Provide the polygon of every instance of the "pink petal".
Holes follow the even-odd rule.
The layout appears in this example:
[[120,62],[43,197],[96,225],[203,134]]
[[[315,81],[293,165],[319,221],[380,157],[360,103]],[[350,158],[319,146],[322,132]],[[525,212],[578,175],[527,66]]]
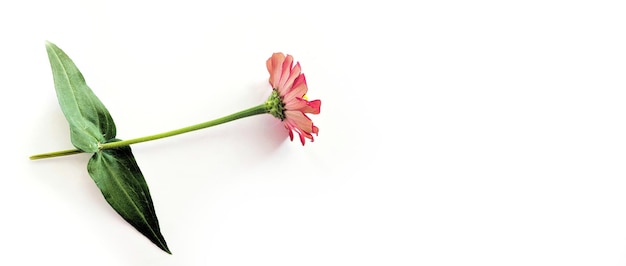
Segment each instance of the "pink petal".
[[292,126],[288,125],[288,123],[283,123],[289,134],[290,140],[293,141],[293,137]]
[[321,102],[320,100],[308,101],[298,97],[288,102],[285,102],[285,109],[288,110],[296,110],[300,111],[304,113],[319,114],[320,112]]
[[288,102],[284,102],[285,104],[285,109],[288,110],[295,110],[302,111],[302,109],[307,107],[308,105],[306,101],[306,100],[297,97],[292,100]]
[[292,123],[295,127],[310,135],[313,129],[313,123],[311,119],[309,118],[303,113],[299,111],[285,111],[286,120],[287,120]]
[[276,87],[280,78],[281,66],[283,62],[285,59],[285,55],[282,53],[274,53],[266,62],[266,64],[268,71],[270,75],[269,81],[272,86],[272,89]]
[[299,77],[301,72],[301,68],[299,63],[298,61],[291,71],[289,77],[283,86],[285,89],[285,91],[290,91],[293,85],[295,80]]
[[308,86],[307,86],[305,74],[301,74],[301,75],[297,77],[297,78],[292,86],[292,88],[297,88],[303,85],[306,87],[306,91],[303,92],[303,94],[298,96],[299,97],[301,97],[306,94],[308,90]]
[[321,101],[319,100],[315,100],[313,101],[305,101],[307,106],[300,109],[301,111],[305,113],[318,114],[320,113],[321,103]]
[[297,97],[301,97],[300,98],[304,96],[308,90],[308,85],[307,87],[306,81],[304,77],[304,74],[302,74],[295,80],[294,85],[288,93],[284,94],[283,101],[288,102],[292,100]]
[[280,91],[278,92],[282,94],[283,91],[287,91],[290,88],[286,88],[285,85],[290,75],[293,62],[293,57],[290,55],[288,55],[282,63],[282,68],[281,66],[282,73],[280,73],[280,77],[278,81],[278,84],[276,84],[276,88]]

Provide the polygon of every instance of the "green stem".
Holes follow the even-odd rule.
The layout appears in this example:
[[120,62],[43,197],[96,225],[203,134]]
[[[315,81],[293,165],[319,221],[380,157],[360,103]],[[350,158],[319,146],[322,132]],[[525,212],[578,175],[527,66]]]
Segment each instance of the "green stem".
[[47,153],[34,155],[29,157],[31,161],[32,160],[42,159],[49,158],[77,154],[83,153],[83,151],[77,149],[74,149],[70,150],[66,150],[54,152]]
[[148,136],[132,139],[101,144],[99,146],[100,149],[108,149],[120,147],[143,142],[164,138],[189,132],[221,124],[242,118],[255,115],[267,113],[268,112],[267,108],[265,104],[262,104],[218,119],[217,119],[194,125],[170,131]]
[[[99,150],[110,149],[133,144],[150,141],[177,135],[193,131],[210,127],[246,117],[260,114],[269,113],[268,105],[266,103],[217,119],[194,125],[170,131],[148,136],[125,140],[101,144],[99,144]],[[34,155],[30,157],[31,160],[35,160],[76,154],[83,153],[83,151],[77,149],[73,149]]]

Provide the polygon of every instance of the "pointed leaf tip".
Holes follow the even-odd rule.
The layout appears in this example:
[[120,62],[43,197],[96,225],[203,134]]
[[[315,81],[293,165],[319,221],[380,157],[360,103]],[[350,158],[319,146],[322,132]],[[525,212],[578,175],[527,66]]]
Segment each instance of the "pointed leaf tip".
[[94,154],[88,163],[88,172],[102,193],[104,197],[111,207],[130,224],[147,238],[164,251],[171,254],[164,238],[160,231],[159,223],[155,211],[148,186],[137,164],[129,146],[120,148],[103,150]]
[[46,41],[46,48],[51,66],[57,98],[64,115],[69,124],[72,144],[77,148],[86,152],[94,152],[98,151],[98,143],[104,143],[108,140],[114,138],[116,134],[116,130],[114,122],[107,109],[89,87],[88,87],[82,74],[74,63],[64,51],[51,42]]

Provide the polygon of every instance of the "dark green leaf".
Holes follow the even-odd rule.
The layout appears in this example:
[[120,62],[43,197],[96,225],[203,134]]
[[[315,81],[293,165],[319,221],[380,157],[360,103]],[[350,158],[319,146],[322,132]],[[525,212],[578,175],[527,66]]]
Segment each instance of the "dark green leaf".
[[88,172],[99,188],[107,201],[124,219],[155,244],[163,250],[171,254],[161,233],[151,197],[147,184],[132,154],[130,147],[122,147],[113,149],[106,149],[98,152],[93,155],[88,164]]
[[86,152],[94,152],[98,151],[98,144],[114,138],[116,134],[116,129],[113,120],[108,111],[102,103],[87,85],[83,76],[71,59],[62,50],[52,43],[46,41],[46,47],[52,70],[57,97],[62,110],[66,118],[69,123],[72,143],[75,147]]

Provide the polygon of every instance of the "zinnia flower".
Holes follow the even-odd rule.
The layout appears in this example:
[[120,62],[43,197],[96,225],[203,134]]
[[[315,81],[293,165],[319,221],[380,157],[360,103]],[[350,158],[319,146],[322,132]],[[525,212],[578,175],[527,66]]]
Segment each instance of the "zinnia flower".
[[315,141],[312,134],[318,134],[319,129],[305,113],[316,114],[320,113],[321,100],[308,101],[306,94],[308,90],[305,77],[301,72],[301,68],[298,61],[293,67],[293,58],[290,54],[286,56],[282,53],[274,53],[266,62],[268,71],[270,75],[269,82],[273,89],[272,95],[268,99],[267,103],[270,113],[281,120],[288,131],[291,140],[293,141],[293,131],[299,134],[302,145],[305,145],[305,138]]

